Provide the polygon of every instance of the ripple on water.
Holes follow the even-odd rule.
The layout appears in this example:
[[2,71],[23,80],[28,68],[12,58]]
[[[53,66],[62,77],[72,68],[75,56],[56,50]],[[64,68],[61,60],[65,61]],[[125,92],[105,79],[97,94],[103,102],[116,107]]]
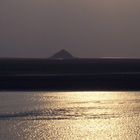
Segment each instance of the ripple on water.
[[120,93],[116,92],[112,93],[107,92],[105,93],[87,92],[83,92],[49,93],[23,93],[0,93],[0,139],[5,140],[28,140],[65,140],[84,140],[88,139],[101,140],[106,140],[110,139],[117,140],[140,140],[140,93],[133,93],[135,92],[127,93]]

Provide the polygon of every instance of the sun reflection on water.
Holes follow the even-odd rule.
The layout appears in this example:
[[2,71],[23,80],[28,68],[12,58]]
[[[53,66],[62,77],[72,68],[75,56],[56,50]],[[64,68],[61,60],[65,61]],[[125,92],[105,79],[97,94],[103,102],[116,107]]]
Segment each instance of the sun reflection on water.
[[[18,93],[8,94],[10,93],[0,95],[0,105],[4,107],[3,114],[5,109],[5,111],[10,113],[12,110],[12,115],[2,120],[2,116],[0,119],[0,135],[0,139],[4,139],[8,140],[11,139],[18,140],[19,138],[25,140],[39,140],[37,139],[46,140],[107,140],[111,139],[115,140],[129,140],[140,139],[140,92],[69,92],[37,93],[28,93],[24,93],[20,94]],[[5,104],[4,99],[5,97],[9,97],[7,99],[10,105],[9,106]],[[5,132],[9,134],[10,135],[6,135]],[[17,108],[14,107],[17,106]]]

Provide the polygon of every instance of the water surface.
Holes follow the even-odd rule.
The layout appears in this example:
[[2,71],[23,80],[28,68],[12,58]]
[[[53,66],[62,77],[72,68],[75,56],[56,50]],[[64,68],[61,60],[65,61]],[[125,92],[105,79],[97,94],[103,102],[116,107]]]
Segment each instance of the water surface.
[[108,140],[112,139],[115,140],[140,140],[140,92],[0,92],[0,140],[94,140]]

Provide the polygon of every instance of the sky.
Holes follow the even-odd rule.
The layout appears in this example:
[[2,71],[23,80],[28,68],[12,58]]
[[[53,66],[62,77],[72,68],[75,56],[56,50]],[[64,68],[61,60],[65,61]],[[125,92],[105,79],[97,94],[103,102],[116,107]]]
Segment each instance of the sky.
[[50,56],[56,52],[62,49],[66,49],[75,56],[80,57],[86,57],[90,58],[95,57],[131,57],[140,58],[140,0],[1,0],[0,3],[0,57],[29,57],[46,58]]

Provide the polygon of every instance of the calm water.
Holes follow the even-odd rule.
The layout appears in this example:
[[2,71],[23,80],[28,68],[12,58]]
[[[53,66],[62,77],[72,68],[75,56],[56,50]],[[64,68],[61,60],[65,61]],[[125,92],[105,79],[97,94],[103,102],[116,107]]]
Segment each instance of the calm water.
[[140,140],[140,92],[50,92],[52,93],[46,92],[0,92],[0,140],[111,140]]

